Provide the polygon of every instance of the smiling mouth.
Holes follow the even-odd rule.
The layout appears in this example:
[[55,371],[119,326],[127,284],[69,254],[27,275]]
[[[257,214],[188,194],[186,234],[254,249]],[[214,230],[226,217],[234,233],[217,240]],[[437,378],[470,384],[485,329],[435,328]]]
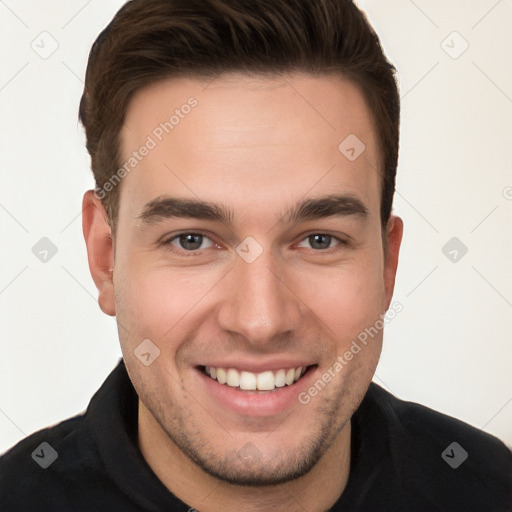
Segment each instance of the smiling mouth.
[[205,366],[200,367],[201,371],[209,377],[219,383],[242,391],[269,392],[275,391],[280,388],[291,386],[297,382],[316,365],[293,368],[285,368],[274,371],[267,371],[256,373],[245,371],[239,371],[232,368],[228,368]]

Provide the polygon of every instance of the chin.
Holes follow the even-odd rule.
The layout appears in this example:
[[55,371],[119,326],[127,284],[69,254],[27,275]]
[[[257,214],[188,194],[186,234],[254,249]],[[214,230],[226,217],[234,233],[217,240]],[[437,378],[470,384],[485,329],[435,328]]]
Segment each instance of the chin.
[[202,470],[217,479],[232,485],[256,487],[278,485],[297,479],[310,472],[319,461],[326,449],[319,451],[322,440],[318,440],[315,444],[307,447],[302,446],[296,449],[288,449],[286,453],[281,451],[264,456],[254,443],[248,442],[238,451],[232,451],[222,456],[211,455],[207,456],[203,451],[200,455],[183,450]]

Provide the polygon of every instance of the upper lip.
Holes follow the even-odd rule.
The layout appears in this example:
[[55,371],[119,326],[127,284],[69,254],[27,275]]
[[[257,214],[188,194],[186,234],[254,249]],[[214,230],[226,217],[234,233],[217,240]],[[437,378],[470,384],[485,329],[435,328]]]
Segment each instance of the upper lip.
[[240,371],[246,371],[254,373],[260,373],[266,371],[276,371],[282,369],[286,369],[302,367],[307,367],[316,364],[309,361],[290,359],[272,359],[274,360],[260,361],[238,360],[225,360],[221,361],[215,360],[203,363],[199,367],[204,366],[229,369],[230,368]]

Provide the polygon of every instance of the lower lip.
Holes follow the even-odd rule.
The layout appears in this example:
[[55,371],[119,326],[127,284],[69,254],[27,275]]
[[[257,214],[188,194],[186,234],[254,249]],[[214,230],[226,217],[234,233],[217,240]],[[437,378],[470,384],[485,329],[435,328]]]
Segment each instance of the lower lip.
[[308,388],[316,372],[314,367],[308,367],[306,373],[296,382],[291,385],[278,388],[264,393],[256,391],[242,391],[237,388],[222,384],[206,375],[201,369],[196,369],[207,393],[211,396],[223,407],[239,415],[259,417],[270,416],[278,414],[289,409],[298,404],[298,394]]

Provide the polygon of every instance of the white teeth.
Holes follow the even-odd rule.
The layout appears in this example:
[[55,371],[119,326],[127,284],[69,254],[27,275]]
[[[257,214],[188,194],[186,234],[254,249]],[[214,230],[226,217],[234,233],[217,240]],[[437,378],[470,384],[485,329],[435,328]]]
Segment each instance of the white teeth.
[[238,371],[234,369],[228,369],[227,372],[227,384],[232,387],[239,387],[240,383],[240,375]]
[[243,390],[256,390],[257,388],[257,379],[256,377],[253,373],[249,372],[243,371],[240,374],[240,388]]
[[285,370],[283,369],[281,369],[277,371],[275,375],[275,386],[278,387],[283,387],[285,384]]
[[226,384],[231,387],[240,388],[241,390],[264,391],[270,391],[276,388],[284,387],[286,385],[290,385],[299,380],[306,370],[306,367],[301,367],[286,369],[280,369],[275,372],[269,371],[265,371],[257,374],[246,371],[241,371],[231,368],[227,369],[219,367],[214,367],[206,366],[205,371],[212,379],[216,380],[221,384]]
[[295,374],[295,370],[292,368],[287,371],[285,377],[285,382],[287,385],[291,385],[294,381]]
[[227,376],[226,371],[224,368],[216,368],[216,373],[217,373],[216,378],[220,384],[226,384],[227,380]]
[[257,374],[257,386],[258,390],[271,390],[275,388],[275,380],[273,372],[268,371]]

